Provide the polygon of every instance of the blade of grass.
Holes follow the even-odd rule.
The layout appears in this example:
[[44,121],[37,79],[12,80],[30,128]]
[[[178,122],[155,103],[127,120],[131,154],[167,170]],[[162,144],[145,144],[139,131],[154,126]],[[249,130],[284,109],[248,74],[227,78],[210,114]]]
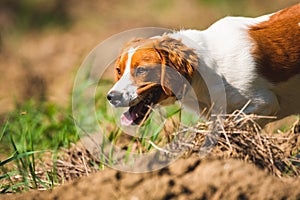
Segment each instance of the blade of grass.
[[[36,169],[35,164],[35,154],[31,154],[30,156],[26,156],[26,157],[28,161],[27,161],[29,168],[30,173],[32,177],[34,185],[34,188],[37,188],[37,177],[35,173]],[[30,139],[29,140],[29,144],[31,149],[29,150],[34,151],[33,140],[32,135],[32,131],[29,131],[29,135]],[[31,161],[30,159],[31,157]]]
[[4,135],[4,133],[5,133],[8,126],[8,119],[5,124],[4,125],[4,126],[0,135],[0,141],[1,141]]
[[15,153],[15,155],[11,156],[11,157],[0,162],[0,167],[1,167],[7,164],[8,163],[9,163],[18,159],[20,159],[33,154],[39,153],[43,153],[49,151],[47,150],[42,150],[38,151],[33,151],[22,153]]

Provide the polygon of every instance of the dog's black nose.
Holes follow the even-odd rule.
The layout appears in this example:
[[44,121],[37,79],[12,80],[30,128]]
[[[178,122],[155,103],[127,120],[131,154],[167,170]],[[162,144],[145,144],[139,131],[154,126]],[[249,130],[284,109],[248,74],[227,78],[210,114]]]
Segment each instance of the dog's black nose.
[[120,103],[122,99],[122,93],[114,90],[112,91],[111,91],[107,94],[107,98],[111,104],[116,105],[120,104]]

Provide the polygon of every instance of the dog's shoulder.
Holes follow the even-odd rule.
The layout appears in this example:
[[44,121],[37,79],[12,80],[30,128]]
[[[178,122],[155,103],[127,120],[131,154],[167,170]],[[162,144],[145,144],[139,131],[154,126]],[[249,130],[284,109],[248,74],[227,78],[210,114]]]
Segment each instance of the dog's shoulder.
[[258,71],[260,74],[273,83],[285,82],[297,74],[300,74],[300,3],[296,5],[282,10],[275,13],[267,20],[249,27],[249,35],[254,43],[252,53],[257,63]]

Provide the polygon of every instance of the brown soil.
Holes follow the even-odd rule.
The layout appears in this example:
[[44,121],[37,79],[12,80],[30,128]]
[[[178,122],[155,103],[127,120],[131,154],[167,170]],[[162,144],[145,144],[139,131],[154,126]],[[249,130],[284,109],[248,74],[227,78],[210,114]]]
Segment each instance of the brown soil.
[[232,159],[224,160],[209,159],[201,160],[195,156],[187,159],[179,159],[168,167],[155,172],[140,174],[135,174],[116,171],[112,169],[105,169],[105,170],[74,181],[57,188],[52,191],[35,191],[22,194],[0,196],[0,199],[19,199],[29,200],[38,199],[56,199],[69,200],[74,199],[78,200],[83,199],[183,199],[249,199],[300,199],[300,193],[299,189],[300,179],[288,180],[282,180],[269,175],[265,172],[248,163]]

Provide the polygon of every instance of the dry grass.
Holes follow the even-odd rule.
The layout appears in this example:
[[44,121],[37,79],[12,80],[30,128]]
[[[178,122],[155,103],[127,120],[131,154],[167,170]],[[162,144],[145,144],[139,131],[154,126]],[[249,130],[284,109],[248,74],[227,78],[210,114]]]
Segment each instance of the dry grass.
[[[77,178],[88,175],[99,170],[101,166],[101,163],[90,154],[80,142],[79,141],[76,145],[74,144],[71,145],[71,148],[67,149],[65,148],[61,148],[61,152],[55,161],[56,162],[46,162],[45,164],[47,169],[49,169],[48,171],[48,175],[51,169],[56,169],[56,171],[55,172],[60,183],[61,183],[77,179]],[[47,175],[43,172],[43,176]]]
[[[269,117],[253,115],[247,115],[239,111],[237,111],[226,117],[221,127],[219,127],[219,137],[216,146],[212,150],[211,155],[223,158],[234,158],[244,160],[253,163],[259,167],[267,170],[272,174],[279,177],[286,175],[293,176],[300,176],[300,166],[299,168],[300,159],[296,157],[300,150],[299,119],[288,131],[276,134],[263,131],[256,122],[257,120],[268,119]],[[202,133],[198,133],[193,143],[193,147],[189,150],[194,153],[199,153],[199,151],[206,135]]]
[[[216,144],[212,149],[208,156],[217,157],[222,159],[227,158],[233,158],[247,161],[254,164],[259,167],[268,171],[273,175],[278,177],[291,176],[300,176],[300,158],[296,156],[300,150],[299,120],[294,123],[293,126],[284,132],[274,134],[262,130],[256,122],[258,120],[271,118],[267,117],[254,115],[246,115],[241,111],[237,111],[227,116],[226,115],[221,126],[216,129],[219,136]],[[49,162],[45,164],[49,169],[53,169],[53,165],[56,165],[56,171],[59,182],[70,181],[97,171],[102,166],[100,162],[95,158],[79,143],[73,146],[69,149],[62,149],[62,154],[57,158],[56,162]],[[201,148],[206,137],[210,132],[208,127],[211,125],[211,122],[202,122],[191,128],[197,135],[191,143],[185,143],[181,145],[186,149],[185,157],[195,154],[201,153]],[[40,173],[43,180],[46,173]],[[158,148],[161,152],[166,150]]]

